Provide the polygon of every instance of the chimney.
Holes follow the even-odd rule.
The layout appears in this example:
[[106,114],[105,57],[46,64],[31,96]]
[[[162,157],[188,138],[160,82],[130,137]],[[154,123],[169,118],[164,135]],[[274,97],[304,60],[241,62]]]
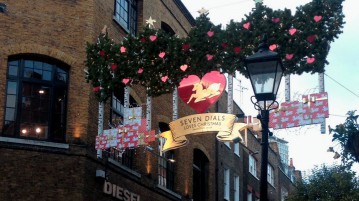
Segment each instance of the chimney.
[[291,158],[290,157],[290,162],[289,167],[294,167],[293,163],[293,159]]

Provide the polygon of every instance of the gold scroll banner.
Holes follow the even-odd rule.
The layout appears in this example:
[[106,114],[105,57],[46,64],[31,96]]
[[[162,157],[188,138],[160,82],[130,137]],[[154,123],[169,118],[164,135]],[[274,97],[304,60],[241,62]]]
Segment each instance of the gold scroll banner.
[[163,147],[162,151],[166,151],[179,148],[185,146],[188,142],[186,135],[195,134],[195,135],[206,134],[210,132],[218,132],[217,139],[225,142],[232,141],[237,138],[239,138],[241,142],[243,139],[239,132],[249,127],[250,125],[243,123],[234,123],[236,116],[232,114],[220,113],[206,113],[202,114],[199,114],[187,116],[174,121],[169,124],[170,130],[160,134],[161,137],[166,138],[166,141]]

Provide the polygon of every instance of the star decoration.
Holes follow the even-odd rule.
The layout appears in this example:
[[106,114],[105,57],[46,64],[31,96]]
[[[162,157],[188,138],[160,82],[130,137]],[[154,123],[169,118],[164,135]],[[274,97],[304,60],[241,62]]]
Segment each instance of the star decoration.
[[209,11],[203,7],[201,9],[197,11],[200,15],[204,15],[208,13]]
[[264,1],[262,0],[254,0],[256,4],[257,3],[262,3]]
[[155,24],[156,20],[152,19],[151,15],[150,17],[147,21],[146,19],[146,24],[150,25],[148,26],[151,27],[151,25],[154,29],[154,22]]

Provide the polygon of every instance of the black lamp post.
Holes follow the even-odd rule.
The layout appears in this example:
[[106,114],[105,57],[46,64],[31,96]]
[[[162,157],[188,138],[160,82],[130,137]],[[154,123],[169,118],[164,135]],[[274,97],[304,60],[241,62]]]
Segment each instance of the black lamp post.
[[282,76],[284,70],[283,67],[280,56],[275,52],[270,51],[267,44],[267,39],[266,35],[265,35],[261,44],[260,44],[256,53],[250,56],[245,59],[245,64],[248,75],[252,85],[256,100],[256,102],[251,97],[251,100],[257,110],[260,111],[260,119],[262,127],[261,158],[260,192],[260,201],[268,201],[268,186],[267,182],[268,164],[268,152],[269,144],[268,139],[269,131],[268,127],[269,117],[269,111],[271,107],[276,101],[276,97]]

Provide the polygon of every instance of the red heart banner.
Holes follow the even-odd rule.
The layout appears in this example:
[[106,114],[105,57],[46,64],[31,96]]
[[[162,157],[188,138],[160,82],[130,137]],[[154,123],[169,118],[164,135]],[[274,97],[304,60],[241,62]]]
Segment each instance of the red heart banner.
[[225,89],[226,85],[226,80],[225,76],[218,71],[211,71],[203,76],[202,80],[196,75],[190,75],[182,80],[178,88],[178,94],[181,99],[198,113],[203,113],[212,105],[219,99]]

